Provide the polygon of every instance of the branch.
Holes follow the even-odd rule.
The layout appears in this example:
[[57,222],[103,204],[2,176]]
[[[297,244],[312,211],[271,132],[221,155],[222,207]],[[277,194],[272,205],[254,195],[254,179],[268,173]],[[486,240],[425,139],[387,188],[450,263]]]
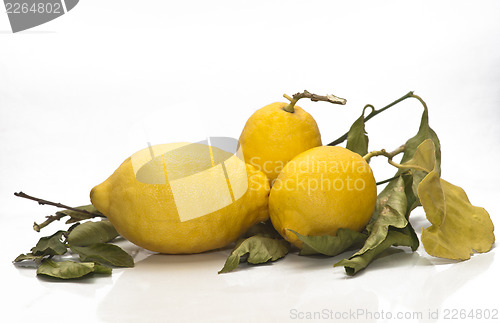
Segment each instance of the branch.
[[392,152],[388,153],[385,149],[383,149],[379,151],[373,151],[369,153],[362,157],[368,162],[372,157],[379,156],[384,156],[388,158],[388,163],[395,167],[399,169],[414,169],[426,172],[429,172],[424,168],[422,167],[417,165],[405,164],[401,164],[397,163],[392,160],[395,156],[405,151],[405,145],[403,145],[398,148]]
[[60,212],[57,212],[56,215],[46,216],[47,220],[40,224],[38,224],[35,222],[34,221],[33,228],[34,230],[38,232],[40,232],[41,229],[47,226],[51,223],[55,221],[58,221],[63,217],[68,215]]
[[380,185],[387,183],[401,176],[399,175],[401,174],[397,174],[397,175],[387,179],[377,182],[376,183],[377,186]]
[[99,217],[102,217],[102,214],[90,212],[88,211],[72,207],[59,203],[57,203],[45,200],[30,196],[22,192],[18,192],[20,193],[14,193],[14,195],[20,197],[32,200],[38,202],[38,204],[43,205],[49,205],[81,213],[88,215]]
[[[386,106],[378,110],[376,110],[373,106],[369,104],[365,106],[365,108],[369,107],[373,110],[372,111],[367,117],[366,115],[365,122],[366,122],[380,113],[399,103],[400,102],[412,97],[418,99],[420,102],[424,104],[421,98],[413,94],[413,91],[410,91],[410,92]],[[334,146],[339,144],[347,140],[348,132],[346,132],[346,133],[337,139],[328,144],[328,146]],[[423,106],[427,109],[425,105]]]
[[391,160],[397,155],[405,151],[405,145],[402,145],[392,152],[386,152],[385,148],[379,151],[374,151],[370,152],[364,156],[363,157],[368,163],[372,157],[379,156],[381,155],[386,157]]
[[[105,217],[99,213],[91,212],[81,209],[72,207],[59,203],[57,203],[33,197],[22,192],[14,193],[15,196],[24,198],[38,202],[38,204],[43,205],[49,205],[69,210],[86,215],[90,218],[97,217]],[[63,212],[56,212],[56,215],[46,216],[47,220],[40,224],[34,223],[33,229],[38,232],[44,227],[55,221],[59,220],[65,216],[72,216]]]
[[329,102],[335,104],[346,105],[346,99],[340,98],[332,94],[328,94],[324,96],[313,94],[304,89],[304,92],[295,94],[291,97],[286,94],[282,95],[286,98],[291,101],[288,105],[283,108],[286,111],[292,113],[294,112],[294,107],[297,101],[303,98],[309,98],[311,101],[316,102],[320,101]]

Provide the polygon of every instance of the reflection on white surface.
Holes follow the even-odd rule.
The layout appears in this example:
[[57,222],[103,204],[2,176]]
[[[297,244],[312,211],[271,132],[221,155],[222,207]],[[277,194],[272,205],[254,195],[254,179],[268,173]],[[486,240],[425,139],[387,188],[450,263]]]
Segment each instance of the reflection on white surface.
[[[185,322],[201,321],[222,322],[261,322],[311,321],[300,320],[299,316],[318,314],[325,315],[352,315],[341,322],[396,322],[374,318],[383,313],[421,315],[404,322],[447,322],[441,318],[444,310],[456,308],[479,309],[498,309],[499,297],[497,292],[499,265],[495,262],[496,248],[489,253],[474,255],[469,261],[457,262],[429,257],[421,247],[413,254],[404,249],[394,249],[376,260],[365,270],[352,277],[347,276],[342,268],[332,268],[333,263],[348,255],[348,252],[333,258],[316,256],[305,257],[292,253],[284,259],[271,264],[254,266],[243,264],[234,272],[218,275],[231,249],[226,249],[194,255],[168,255],[156,254],[122,240],[117,243],[134,257],[136,268],[114,269],[112,276],[96,276],[90,279],[66,282],[36,277],[33,269],[16,267],[3,254],[2,277],[7,283],[3,293],[8,293],[9,306],[5,312],[16,316],[20,322],[29,322],[35,314],[40,322],[49,322],[55,313],[61,317],[72,317],[73,322],[154,322],[162,321]],[[439,310],[441,320],[429,319],[429,314]],[[20,225],[13,222],[6,223],[18,229]],[[417,216],[412,223],[420,223]],[[58,308],[53,312],[54,303]]]
[[[469,283],[474,285],[477,278],[489,271],[495,257],[495,252],[473,256],[471,260],[463,262],[441,261],[431,258],[422,250],[411,254],[397,248],[373,262],[368,269],[359,273],[354,277],[346,276],[342,268],[332,268],[332,264],[349,254],[344,254],[333,258],[325,257],[306,257],[290,254],[285,259],[272,264],[253,266],[242,264],[236,271],[226,274],[217,275],[231,249],[222,250],[195,255],[167,255],[155,254],[130,245],[129,252],[135,249],[136,268],[124,270],[106,295],[101,300],[97,309],[97,318],[107,322],[115,321],[117,313],[127,308],[126,318],[131,321],[155,321],[159,318],[172,319],[177,322],[210,321],[231,322],[239,312],[241,322],[292,321],[308,315],[320,315],[323,319],[333,315],[351,315],[345,322],[382,322],[381,315],[411,315],[412,319],[404,320],[410,322],[435,322],[439,320],[429,318],[430,312],[441,311],[447,300]],[[487,306],[483,301],[470,297],[470,307]]]

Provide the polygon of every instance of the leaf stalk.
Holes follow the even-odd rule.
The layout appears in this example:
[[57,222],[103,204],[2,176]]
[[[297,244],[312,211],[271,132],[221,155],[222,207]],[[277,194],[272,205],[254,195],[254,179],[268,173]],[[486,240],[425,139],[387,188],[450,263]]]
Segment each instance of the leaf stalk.
[[[415,95],[413,91],[408,92],[408,93],[396,100],[384,107],[378,110],[374,108],[374,106],[370,104],[365,105],[364,109],[369,108],[373,109],[372,110],[365,118],[365,122],[366,122],[382,112],[403,101],[409,98],[414,98],[420,101],[424,107],[425,110],[427,110],[427,106],[423,100],[419,96]],[[328,144],[328,146],[334,146],[339,144],[347,140],[348,132],[345,133],[345,134],[341,136],[337,139]]]

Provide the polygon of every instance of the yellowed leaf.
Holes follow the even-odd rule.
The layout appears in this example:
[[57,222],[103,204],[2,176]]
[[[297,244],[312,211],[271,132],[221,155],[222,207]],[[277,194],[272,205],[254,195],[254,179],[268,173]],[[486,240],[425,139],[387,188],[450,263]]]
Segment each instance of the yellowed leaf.
[[495,240],[493,231],[494,227],[487,211],[483,208],[472,205],[463,189],[440,178],[438,173],[433,169],[420,183],[418,187],[418,194],[421,203],[426,213],[427,219],[433,224],[428,228],[422,230],[421,240],[427,253],[433,256],[450,259],[467,260],[474,251],[481,253],[489,251]]
[[421,143],[417,148],[412,158],[404,163],[404,165],[413,165],[418,166],[424,169],[428,172],[430,172],[435,169],[436,165],[435,144],[431,139],[427,139]]
[[[420,183],[425,177],[429,173],[434,170],[437,170],[436,149],[435,143],[430,139],[426,139],[418,146],[412,158],[402,164],[411,168],[412,178],[412,189],[416,199],[411,207],[411,209],[421,205],[418,195],[417,191]],[[415,167],[422,169],[423,170],[416,169]]]

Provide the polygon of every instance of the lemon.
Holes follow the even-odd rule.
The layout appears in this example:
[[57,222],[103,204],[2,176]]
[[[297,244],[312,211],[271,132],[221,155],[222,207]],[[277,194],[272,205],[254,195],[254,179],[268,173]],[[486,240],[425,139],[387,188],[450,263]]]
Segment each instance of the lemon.
[[137,245],[152,251],[173,254],[197,253],[222,247],[234,241],[254,224],[268,219],[268,202],[269,186],[267,177],[235,155],[205,144],[174,143],[153,146],[136,153],[124,161],[114,173],[105,181],[92,189],[90,196],[92,204],[105,215],[122,236]]
[[294,105],[290,107],[290,103],[277,102],[266,106],[258,110],[250,117],[246,123],[239,139],[244,155],[245,161],[260,170],[264,172],[272,183],[277,177],[287,162],[300,153],[314,147],[321,146],[321,136],[316,122],[311,115],[298,106]]
[[346,228],[361,231],[369,221],[374,210],[377,196],[376,183],[371,168],[360,155],[342,147],[322,146],[305,151],[294,158],[285,166],[272,187],[269,199],[270,218],[275,229],[287,240],[297,246],[301,247],[301,242],[290,229],[306,236],[335,235],[339,228]]

